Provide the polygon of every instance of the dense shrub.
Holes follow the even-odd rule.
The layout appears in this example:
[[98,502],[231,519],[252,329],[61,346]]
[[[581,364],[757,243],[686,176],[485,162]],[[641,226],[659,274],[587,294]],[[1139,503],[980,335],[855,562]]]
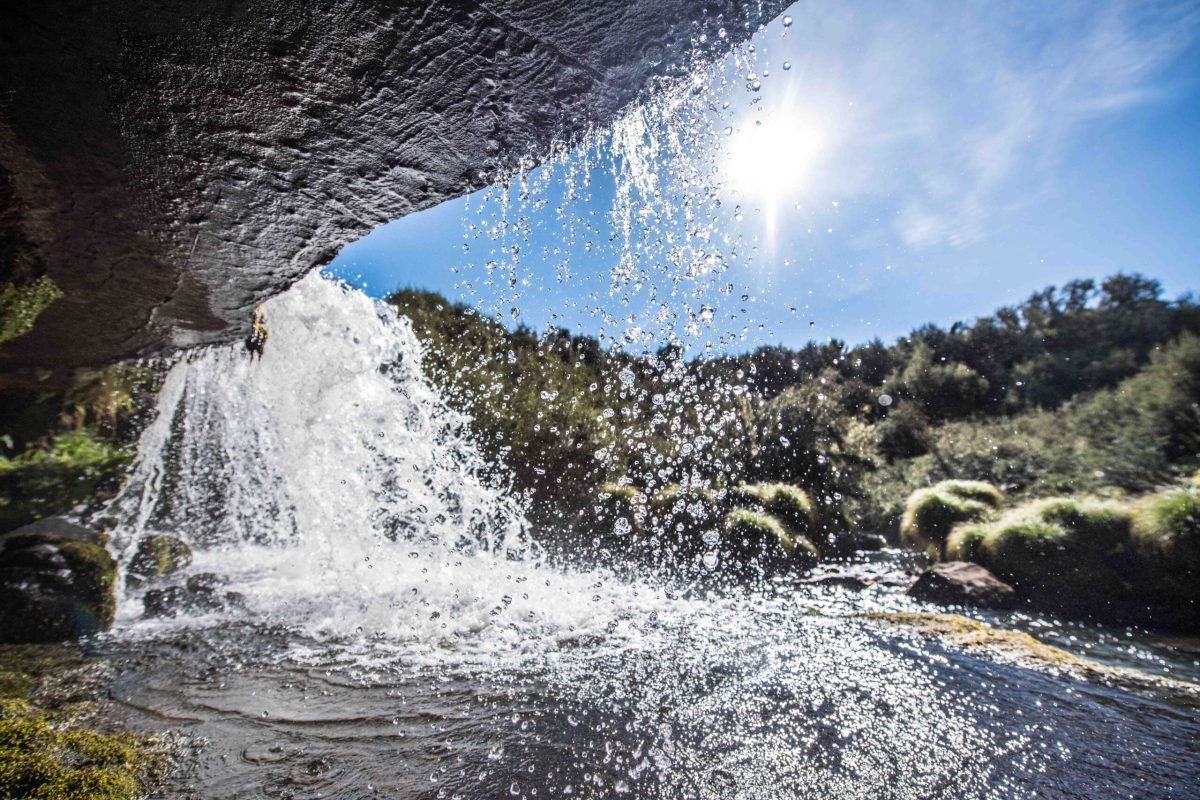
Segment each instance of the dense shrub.
[[936,485],[914,492],[907,500],[900,528],[901,538],[936,555],[940,555],[953,527],[959,523],[980,521],[989,518],[1003,503],[1003,495],[995,486],[979,481],[945,481]]
[[816,564],[820,556],[814,544],[802,535],[791,533],[772,515],[742,508],[738,508],[728,513],[723,520],[720,550],[733,554],[736,564],[752,566],[765,572],[773,571],[789,566],[804,569]]
[[1200,499],[1194,486],[1162,490],[1142,498],[1134,505],[1133,532],[1144,572],[1140,576],[1148,591],[1190,601],[1200,601]]
[[993,521],[960,525],[953,530],[946,544],[946,558],[977,562],[1015,586],[1025,595],[1058,605],[1096,604],[1092,611],[1102,614],[1105,604],[1125,599],[1133,588],[1137,569],[1131,541],[1131,514],[1126,504],[1094,498],[1060,497],[1036,501],[1014,508]]
[[30,449],[12,458],[0,457],[0,531],[12,529],[67,510],[116,489],[133,456],[129,449],[114,446],[90,431],[71,431],[55,436],[46,447]]

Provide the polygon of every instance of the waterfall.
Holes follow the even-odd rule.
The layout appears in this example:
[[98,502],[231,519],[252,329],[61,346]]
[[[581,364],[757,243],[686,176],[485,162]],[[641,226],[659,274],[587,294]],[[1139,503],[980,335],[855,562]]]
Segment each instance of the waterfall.
[[[432,651],[450,643],[457,654],[519,650],[612,627],[612,614],[598,613],[599,605],[628,614],[640,605],[637,599],[595,595],[596,575],[574,574],[545,568],[527,536],[522,507],[472,445],[467,418],[447,407],[421,372],[421,349],[409,322],[384,303],[315,274],[264,306],[270,339],[261,358],[251,356],[240,344],[202,350],[182,356],[172,367],[161,391],[155,418],[142,435],[134,471],[109,510],[120,522],[111,546],[127,564],[142,537],[160,532],[185,540],[195,553],[189,574],[209,573],[243,598],[242,613],[259,620],[290,625],[318,637],[372,636]],[[147,620],[142,611],[144,589],[131,587],[123,593],[120,616],[125,626],[202,623],[213,615],[190,613],[168,620]]]

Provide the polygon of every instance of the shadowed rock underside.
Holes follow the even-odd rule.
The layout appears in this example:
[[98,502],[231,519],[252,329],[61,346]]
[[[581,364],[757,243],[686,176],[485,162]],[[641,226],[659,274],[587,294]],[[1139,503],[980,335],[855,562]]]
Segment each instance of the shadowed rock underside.
[[431,3],[354,0],[317,4],[285,0],[201,0],[197,3],[120,1],[6,5],[0,24],[0,283],[50,277],[63,294],[39,315],[32,331],[0,345],[6,368],[83,365],[245,336],[253,308],[376,226],[481,187],[523,158],[544,158],[551,141],[568,139],[609,121],[654,78],[717,55],[783,9],[780,2],[744,3],[737,0],[584,0],[567,4],[543,0]]

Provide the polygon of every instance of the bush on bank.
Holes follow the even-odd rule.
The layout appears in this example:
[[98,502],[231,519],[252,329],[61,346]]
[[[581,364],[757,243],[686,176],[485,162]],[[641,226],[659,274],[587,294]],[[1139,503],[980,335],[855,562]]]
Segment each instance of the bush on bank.
[[[1170,624],[1195,625],[1200,616],[1200,495],[1192,480],[1138,497],[1061,496],[1028,501],[997,515],[953,524],[942,553],[946,559],[976,562],[1017,588],[1022,595],[1040,605],[1079,609],[1100,617],[1120,609],[1125,615],[1131,608],[1168,609]],[[917,492],[913,497],[922,502],[930,493]],[[1154,623],[1158,611],[1141,618]]]
[[690,561],[707,552],[716,553],[730,570],[753,563],[768,572],[791,567],[804,570],[815,564],[823,555],[812,499],[800,488],[782,483],[744,484],[731,487],[719,487],[671,484],[647,497],[633,485],[603,484],[596,496],[594,521],[602,528],[600,534],[615,534],[614,538],[627,541],[631,550],[650,548],[655,560],[670,562]]
[[996,487],[984,482],[976,481],[950,480],[914,492],[906,502],[900,526],[900,539],[911,543],[937,557],[944,553],[944,547],[953,527],[958,524],[986,520],[1003,504],[1003,494]]

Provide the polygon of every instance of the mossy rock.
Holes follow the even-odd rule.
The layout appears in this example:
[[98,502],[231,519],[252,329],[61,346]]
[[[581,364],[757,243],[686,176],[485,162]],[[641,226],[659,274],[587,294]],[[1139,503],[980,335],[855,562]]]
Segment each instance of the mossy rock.
[[104,630],[111,626],[116,612],[115,587],[118,565],[100,542],[98,534],[62,520],[47,519],[0,537],[0,590],[6,597],[0,607],[0,642],[50,642],[74,639]]
[[920,547],[936,557],[942,556],[948,538],[954,526],[963,523],[984,521],[991,518],[1003,504],[1003,495],[996,487],[982,481],[943,481],[942,483],[913,492],[906,501],[900,527],[901,539]]
[[806,536],[790,532],[779,520],[772,515],[739,507],[728,513],[723,519],[720,549],[729,555],[737,567],[752,567],[763,573],[776,572],[786,568],[809,569],[820,560],[819,550]]
[[171,575],[189,566],[192,561],[192,552],[189,546],[180,539],[162,534],[152,534],[142,537],[139,541],[136,550],[127,567],[127,582],[134,586]]
[[47,306],[64,295],[62,291],[50,277],[43,275],[27,283],[21,284],[10,283],[0,284],[0,342],[15,338],[32,330],[35,320]]
[[1165,490],[1145,496],[1135,504],[1133,514],[1133,538],[1138,558],[1140,587],[1146,592],[1189,602],[1200,602],[1200,493],[1190,487]]
[[128,734],[103,734],[90,730],[52,725],[43,710],[20,698],[0,698],[0,784],[6,797],[20,797],[38,800],[131,800],[145,794],[146,789],[165,771],[166,761],[148,739]]
[[1133,573],[1133,562],[1129,547],[1131,518],[1127,508],[1118,503],[1091,498],[1062,497],[1035,501],[1008,512],[996,521],[954,532],[948,551],[960,558],[970,554],[972,558],[1024,592],[1075,600],[1111,602],[1123,598]]

